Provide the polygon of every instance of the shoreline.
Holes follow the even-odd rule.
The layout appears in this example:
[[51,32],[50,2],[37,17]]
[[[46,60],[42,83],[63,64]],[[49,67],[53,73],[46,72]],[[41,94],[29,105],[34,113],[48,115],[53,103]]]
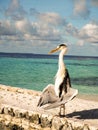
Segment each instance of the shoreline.
[[[1,123],[3,119],[4,121],[5,116],[10,115],[12,119],[16,118],[17,118],[17,113],[20,117],[18,119],[23,120],[24,115],[26,112],[27,114],[25,118],[29,121],[28,113],[29,113],[31,117],[32,112],[33,114],[34,118],[31,122],[36,120],[36,122],[41,121],[36,125],[44,126],[44,128],[48,127],[48,125],[52,127],[52,126],[55,127],[53,130],[57,130],[56,129],[57,124],[58,124],[58,127],[62,124],[64,127],[67,122],[67,126],[69,123],[73,129],[71,130],[75,130],[75,128],[83,128],[85,127],[90,128],[86,130],[98,130],[98,102],[96,101],[91,100],[87,98],[85,100],[85,96],[78,95],[78,96],[69,102],[65,105],[65,112],[66,114],[64,118],[58,117],[57,115],[59,112],[59,107],[53,109],[45,110],[42,108],[38,108],[37,105],[41,92],[39,91],[24,89],[16,87],[2,85],[0,84],[0,117]],[[17,119],[15,119],[14,125],[15,124]],[[37,118],[34,116],[37,115]],[[63,125],[62,123],[66,122]],[[56,126],[55,123],[57,123]],[[20,111],[20,115],[19,113]],[[22,118],[21,117],[22,116],[23,116]],[[86,127],[85,125],[86,123]],[[28,128],[27,130],[29,130]],[[40,128],[39,130],[41,130]],[[55,121],[56,119],[56,122]],[[29,126],[28,127],[29,129]]]
[[[92,94],[82,93],[78,93],[77,98],[85,100],[93,101],[98,102],[98,94]],[[8,87],[11,88],[9,87],[16,89],[14,90],[19,89],[24,90],[30,92],[32,91],[33,95],[34,94],[40,95],[41,91],[36,90],[32,89],[28,89],[20,87],[11,86],[2,84],[0,84],[0,86]],[[1,89],[1,88],[0,87],[0,89]],[[9,90],[10,92],[10,89]]]

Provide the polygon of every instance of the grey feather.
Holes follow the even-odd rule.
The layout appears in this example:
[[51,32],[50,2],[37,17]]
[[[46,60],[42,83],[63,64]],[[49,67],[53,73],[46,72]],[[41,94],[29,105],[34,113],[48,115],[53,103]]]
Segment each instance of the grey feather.
[[59,99],[56,95],[54,89],[54,85],[50,84],[43,90],[43,91],[41,95],[37,106],[41,106],[49,103],[53,103],[59,100]]
[[58,107],[64,104],[65,104],[71,100],[75,97],[76,97],[77,93],[78,95],[78,90],[76,89],[70,88],[67,93],[67,94],[63,96],[61,100],[59,100],[56,102],[51,104],[46,107],[43,108],[46,110]]

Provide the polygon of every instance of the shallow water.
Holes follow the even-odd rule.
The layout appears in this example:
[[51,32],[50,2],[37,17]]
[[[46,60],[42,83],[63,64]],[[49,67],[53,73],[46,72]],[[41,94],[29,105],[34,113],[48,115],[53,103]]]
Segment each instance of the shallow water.
[[[15,58],[9,57],[0,57],[0,84],[2,84],[19,87],[37,90],[41,90],[46,86],[51,83],[54,84],[54,78],[58,68],[58,57],[50,56],[52,57],[44,56],[46,57],[38,55],[36,57],[28,58],[30,57],[18,58],[20,57]],[[80,93],[87,94],[98,94],[98,58],[93,58],[69,57],[65,57],[64,60],[65,63],[70,75],[71,79],[72,87],[78,89]]]

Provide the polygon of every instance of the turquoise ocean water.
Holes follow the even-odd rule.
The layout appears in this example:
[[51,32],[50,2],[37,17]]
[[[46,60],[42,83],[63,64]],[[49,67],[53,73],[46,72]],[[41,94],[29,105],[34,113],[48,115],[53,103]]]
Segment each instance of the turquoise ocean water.
[[[14,55],[6,56],[0,56],[0,84],[8,85],[12,86],[25,88],[28,89],[39,90],[43,90],[44,87],[51,83],[54,84],[54,78],[58,68],[58,56],[39,55],[25,55],[27,54],[20,56],[16,54],[13,56]],[[98,57],[94,58],[88,57],[80,57],[66,56],[64,59],[64,61],[69,72],[71,80],[71,83],[73,88],[77,88],[81,94],[98,94]]]

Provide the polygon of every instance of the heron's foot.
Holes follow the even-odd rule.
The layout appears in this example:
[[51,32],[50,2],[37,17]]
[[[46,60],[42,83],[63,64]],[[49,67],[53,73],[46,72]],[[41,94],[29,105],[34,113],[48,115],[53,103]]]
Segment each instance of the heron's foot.
[[59,115],[60,117],[64,117],[65,115],[65,104],[63,104],[60,106],[60,110]]

